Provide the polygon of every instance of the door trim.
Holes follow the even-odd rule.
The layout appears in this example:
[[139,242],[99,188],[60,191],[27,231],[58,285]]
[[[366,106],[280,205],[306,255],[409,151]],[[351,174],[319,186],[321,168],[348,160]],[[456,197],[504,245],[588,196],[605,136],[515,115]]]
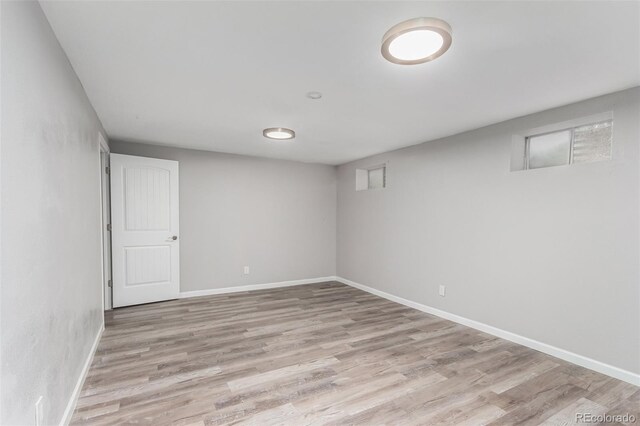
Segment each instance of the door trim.
[[106,169],[109,165],[110,149],[103,135],[99,133],[98,141],[99,165],[100,169],[99,174],[100,194],[101,254],[102,298],[102,306],[104,311],[112,309],[112,299],[111,290],[108,283],[112,276],[111,253],[111,238],[110,234],[107,230],[107,226],[110,221],[110,180]]

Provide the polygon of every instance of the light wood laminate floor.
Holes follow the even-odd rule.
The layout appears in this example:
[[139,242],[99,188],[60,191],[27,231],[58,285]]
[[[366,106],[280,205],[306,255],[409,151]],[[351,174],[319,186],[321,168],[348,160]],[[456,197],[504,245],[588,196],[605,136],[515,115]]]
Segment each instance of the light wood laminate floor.
[[376,425],[494,424],[559,425],[575,423],[576,413],[607,414],[631,413],[640,418],[640,388],[512,343],[334,282],[277,289],[193,298],[119,309],[107,313],[107,325],[73,416],[72,424],[184,424],[207,425],[234,424],[346,425],[351,424]]

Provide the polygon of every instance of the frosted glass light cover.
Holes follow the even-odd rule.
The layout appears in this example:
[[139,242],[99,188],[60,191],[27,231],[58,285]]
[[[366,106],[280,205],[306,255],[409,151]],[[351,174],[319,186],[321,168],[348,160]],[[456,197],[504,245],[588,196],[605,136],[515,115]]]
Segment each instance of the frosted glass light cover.
[[293,130],[285,128],[268,128],[263,130],[263,136],[264,136],[270,139],[280,140],[284,140],[291,139],[295,138],[295,133]]
[[405,33],[399,36],[392,41],[389,47],[389,51],[392,56],[400,60],[411,61],[417,60],[431,56],[441,49],[444,41],[442,36],[436,32],[428,30],[417,30]]
[[381,53],[384,58],[393,63],[403,65],[414,65],[432,61],[446,52],[452,43],[452,30],[448,23],[440,19],[431,17],[423,17],[408,20],[395,25],[385,33],[382,40]]

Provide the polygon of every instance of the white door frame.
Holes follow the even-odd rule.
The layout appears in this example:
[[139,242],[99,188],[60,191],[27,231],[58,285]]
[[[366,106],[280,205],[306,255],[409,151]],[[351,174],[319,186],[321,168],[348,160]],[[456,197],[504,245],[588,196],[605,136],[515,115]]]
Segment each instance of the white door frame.
[[112,275],[111,254],[111,236],[107,226],[110,225],[110,195],[109,160],[110,150],[108,145],[102,134],[99,134],[99,153],[100,175],[101,215],[101,257],[102,293],[102,301],[103,311],[112,309],[112,296],[110,284]]

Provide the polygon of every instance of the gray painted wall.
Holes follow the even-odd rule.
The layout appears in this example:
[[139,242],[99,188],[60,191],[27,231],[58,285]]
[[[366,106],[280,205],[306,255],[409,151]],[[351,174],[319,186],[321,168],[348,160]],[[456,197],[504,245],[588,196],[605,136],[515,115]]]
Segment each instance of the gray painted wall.
[[103,320],[101,282],[99,173],[98,135],[103,129],[63,51],[60,47],[38,3],[34,2],[1,2],[2,114],[1,145],[1,264],[1,386],[0,404],[2,408],[0,423],[4,425],[33,424],[35,420],[34,404],[40,395],[44,396],[44,424],[56,424],[60,421]]
[[[112,143],[113,152],[180,160],[181,212],[181,291],[186,291],[328,276],[337,274],[354,281],[519,334],[635,372],[640,372],[639,195],[640,92],[637,88],[339,166],[336,203],[336,171],[334,167],[119,142]],[[34,402],[43,394],[46,425],[59,422],[102,321],[101,302],[98,132],[104,132],[85,94],[36,2],[2,2],[2,145],[0,149],[1,227],[0,359],[2,424],[33,424]],[[606,111],[614,110],[614,157],[613,161],[523,172],[509,172],[511,136],[523,130]],[[377,191],[355,192],[355,168],[384,163],[388,165],[388,188]],[[439,283],[447,286],[447,298],[436,296]],[[251,275],[241,273],[244,265],[251,266]]]
[[[497,124],[484,128],[342,165],[338,171],[337,275],[396,295],[568,350],[633,372],[640,373],[639,188],[640,88],[625,91]],[[512,136],[525,130],[611,110],[614,115],[613,161],[516,172],[509,172]],[[355,192],[355,169],[387,162],[387,189]],[[447,297],[438,297],[438,285],[446,285]]]
[[[111,152],[180,161],[180,212],[181,292],[330,276],[335,275],[336,183],[336,167],[320,165],[150,145],[111,141]],[[250,266],[250,275],[243,275],[243,266]]]

